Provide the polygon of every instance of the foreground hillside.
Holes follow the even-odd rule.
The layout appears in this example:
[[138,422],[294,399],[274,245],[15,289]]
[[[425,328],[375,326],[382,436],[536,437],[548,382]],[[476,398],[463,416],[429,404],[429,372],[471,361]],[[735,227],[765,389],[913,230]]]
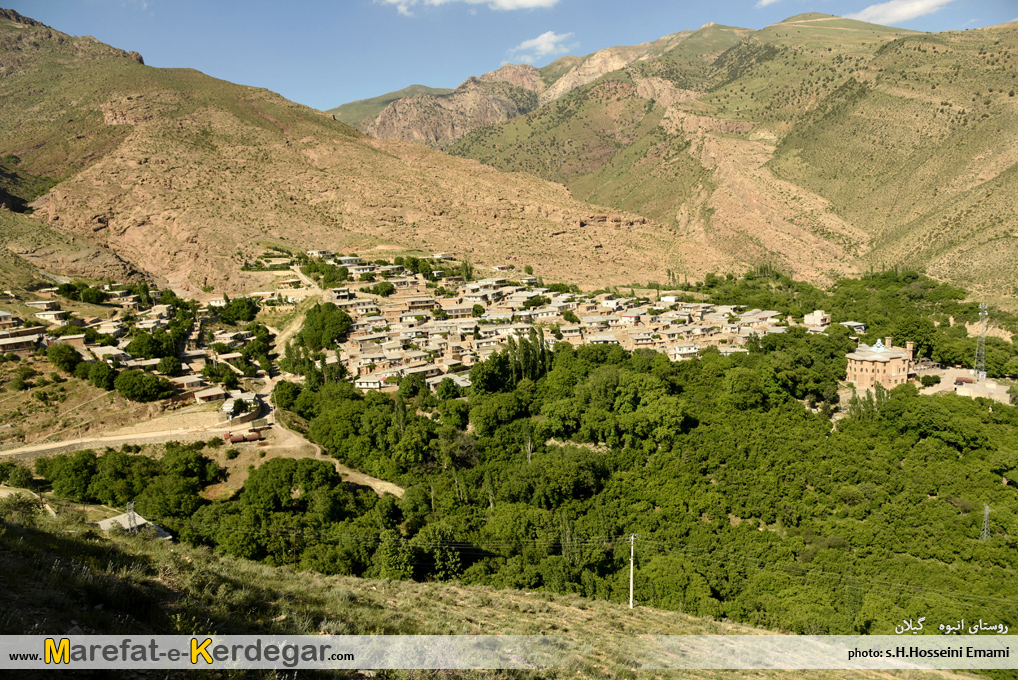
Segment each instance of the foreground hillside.
[[[736,265],[732,258],[696,244],[670,239],[662,226],[641,216],[596,208],[573,199],[563,187],[530,176],[505,174],[413,144],[372,140],[328,116],[265,91],[220,81],[188,69],[157,69],[143,65],[142,58],[86,38],[74,38],[6,11],[0,18],[0,99],[0,156],[17,156],[19,172],[60,182],[34,203],[34,215],[59,233],[91,241],[146,273],[186,293],[203,289],[251,290],[265,279],[238,269],[264,249],[259,240],[296,247],[360,253],[393,248],[443,251],[484,264],[542,262],[542,274],[567,280],[627,282],[650,275],[661,279],[681,253],[699,273]],[[601,222],[597,230],[582,225]]]
[[[0,609],[0,634],[64,634],[76,626],[85,634],[356,634],[563,635],[574,649],[565,672],[588,678],[632,677],[632,659],[618,654],[628,642],[637,651],[636,634],[758,634],[764,631],[642,607],[631,610],[618,604],[572,596],[433,583],[419,583],[318,575],[285,567],[274,568],[151,537],[116,532],[108,536],[83,523],[84,513],[70,505],[51,502],[58,515],[53,518],[9,498],[0,499],[0,571],[7,601]],[[795,678],[877,678],[885,674],[841,671],[795,672]],[[439,677],[557,677],[559,672],[527,674],[444,672]],[[688,672],[688,677],[738,677],[737,672]],[[792,678],[788,671],[754,672],[754,678]],[[363,677],[357,672],[307,673],[311,677]],[[388,672],[386,678],[421,677],[417,672]]]

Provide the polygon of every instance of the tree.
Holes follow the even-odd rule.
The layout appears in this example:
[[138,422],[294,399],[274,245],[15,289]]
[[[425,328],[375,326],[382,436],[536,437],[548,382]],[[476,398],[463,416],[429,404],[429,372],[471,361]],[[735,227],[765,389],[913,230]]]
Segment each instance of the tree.
[[317,304],[307,312],[303,328],[297,336],[298,343],[305,348],[313,352],[317,352],[327,348],[333,348],[336,343],[344,341],[352,323],[350,316],[331,302]]
[[153,478],[137,498],[138,512],[156,521],[170,517],[190,517],[201,507],[203,501],[199,494],[200,488],[197,479],[170,474],[165,474]]
[[460,388],[451,378],[445,377],[438,385],[436,389],[436,395],[439,400],[444,401],[451,399],[455,399],[461,396]]
[[903,346],[907,340],[915,343],[914,350],[914,357],[930,357],[933,351],[936,328],[931,320],[926,316],[922,316],[914,311],[902,317],[896,325],[893,339]]
[[103,361],[96,361],[91,364],[88,375],[89,382],[95,387],[109,391],[112,391],[115,387],[115,381],[118,375],[118,371]]
[[114,384],[117,391],[123,397],[132,401],[144,402],[153,401],[167,397],[173,392],[172,386],[166,379],[152,375],[140,370],[129,370],[121,373],[116,377]]
[[478,304],[474,304],[472,308],[472,316],[475,318],[480,318],[485,313],[485,309],[482,305]]
[[533,275],[534,269],[533,271],[533,267],[530,265],[526,265],[524,268],[525,273],[529,276],[529,275]]
[[82,361],[81,355],[75,348],[68,344],[60,342],[50,345],[47,349],[47,356],[50,362],[62,370],[68,373],[73,373],[75,369]]
[[87,287],[81,291],[80,298],[82,302],[99,305],[105,302],[107,298],[107,294],[99,288],[93,287]]
[[175,357],[163,357],[157,365],[157,370],[162,374],[171,377],[175,377],[180,375],[182,371],[182,365],[179,359]]
[[24,488],[31,489],[34,485],[34,477],[31,471],[26,467],[18,464],[10,473],[7,479],[7,484],[12,487],[19,488]]
[[373,559],[378,577],[399,580],[408,580],[412,578],[416,560],[413,547],[395,530],[387,529],[380,534],[380,542]]
[[224,323],[233,324],[240,322],[252,322],[259,311],[257,303],[253,300],[249,298],[236,298],[228,301],[224,307],[220,309],[220,318]]
[[286,381],[281,381],[274,387],[274,402],[277,407],[286,410],[291,410],[294,403],[300,395],[302,390],[300,385]]

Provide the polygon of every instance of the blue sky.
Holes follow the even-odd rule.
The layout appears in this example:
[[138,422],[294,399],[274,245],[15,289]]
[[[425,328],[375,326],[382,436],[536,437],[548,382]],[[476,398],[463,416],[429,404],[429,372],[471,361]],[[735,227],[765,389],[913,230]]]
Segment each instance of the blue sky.
[[414,83],[447,88],[508,62],[544,65],[564,54],[586,54],[604,47],[641,43],[681,30],[697,28],[710,21],[756,29],[810,10],[925,31],[954,30],[992,25],[1018,19],[1018,0],[732,0],[724,2],[690,2],[682,0],[422,0],[295,0],[285,3],[252,0],[7,0],[4,5],[71,35],[91,35],[113,46],[140,52],[149,66],[189,67],[226,80],[270,89],[292,100],[322,109],[398,89]]

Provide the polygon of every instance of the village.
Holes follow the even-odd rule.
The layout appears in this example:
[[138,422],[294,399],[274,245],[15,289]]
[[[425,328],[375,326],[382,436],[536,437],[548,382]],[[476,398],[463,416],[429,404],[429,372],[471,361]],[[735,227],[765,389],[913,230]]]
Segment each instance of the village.
[[[341,364],[358,389],[392,392],[404,377],[420,375],[432,391],[447,378],[460,388],[470,387],[469,369],[516,340],[540,333],[547,344],[613,345],[629,351],[647,349],[666,354],[673,361],[693,360],[710,347],[725,356],[746,351],[750,339],[783,333],[798,325],[811,334],[825,333],[832,323],[831,315],[819,309],[798,320],[775,311],[694,301],[692,295],[645,291],[654,297],[622,296],[615,292],[584,293],[563,284],[542,285],[541,279],[509,265],[491,267],[492,275],[475,281],[447,275],[445,269],[459,273],[463,267],[443,253],[415,260],[417,273],[398,262],[367,261],[356,255],[340,256],[318,249],[294,259],[282,258],[272,262],[274,270],[287,265],[295,276],[277,277],[271,290],[249,293],[245,298],[265,307],[295,308],[310,301],[333,304],[353,320],[345,341],[324,353],[326,364]],[[160,359],[133,357],[127,350],[138,331],[150,333],[167,328],[175,312],[173,305],[154,304],[142,310],[140,297],[123,284],[102,285],[106,304],[118,309],[107,319],[74,316],[62,307],[56,288],[41,289],[21,304],[33,312],[30,320],[0,309],[0,353],[29,354],[56,342],[75,346],[84,361],[102,361],[118,368],[159,372]],[[279,372],[274,366],[247,366],[243,352],[254,333],[214,323],[229,297],[207,299],[198,310],[174,374],[166,376],[175,389],[173,400],[201,404],[222,400],[222,409],[232,417],[252,418],[262,411],[261,395],[233,380],[209,379],[208,365],[221,366],[239,378],[269,379]],[[937,367],[915,360],[911,341],[897,348],[890,337],[848,353],[847,382],[858,389],[892,388]],[[954,371],[952,389],[963,396],[982,396],[1006,403],[1010,398],[1004,385],[972,379],[970,371]],[[299,263],[318,263],[342,272],[345,286],[320,286]],[[854,340],[867,331],[861,322],[841,321]]]

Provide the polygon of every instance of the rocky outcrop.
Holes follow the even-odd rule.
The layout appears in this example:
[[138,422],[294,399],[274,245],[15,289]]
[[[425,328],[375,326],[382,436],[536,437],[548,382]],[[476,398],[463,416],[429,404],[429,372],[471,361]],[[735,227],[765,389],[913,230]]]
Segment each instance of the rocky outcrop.
[[505,82],[533,92],[540,92],[544,87],[539,70],[529,65],[507,64],[496,70],[484,74],[478,78],[483,82]]
[[639,80],[637,88],[637,94],[646,99],[653,100],[662,106],[667,108],[675,104],[693,100],[698,97],[695,91],[678,88],[672,83],[664,79],[653,77],[648,77]]
[[615,48],[610,48],[597,51],[583,62],[569,71],[546,90],[541,93],[539,98],[542,105],[555,100],[575,89],[587,84],[608,73],[625,67],[631,62]]
[[567,72],[540,94],[540,104],[544,105],[561,97],[573,90],[589,83],[613,71],[621,69],[630,64],[659,55],[675,46],[690,35],[689,30],[662,37],[655,41],[636,45],[615,47],[599,50],[586,58]]
[[385,139],[403,139],[441,148],[481,127],[503,122],[527,112],[536,106],[537,98],[532,91],[505,81],[483,81],[478,78],[470,78],[451,93],[444,95],[417,95],[396,100],[387,106],[373,123],[366,127],[366,134]]
[[17,12],[13,10],[0,8],[0,20],[6,20],[22,26],[44,27],[45,25],[33,19],[21,15]]

